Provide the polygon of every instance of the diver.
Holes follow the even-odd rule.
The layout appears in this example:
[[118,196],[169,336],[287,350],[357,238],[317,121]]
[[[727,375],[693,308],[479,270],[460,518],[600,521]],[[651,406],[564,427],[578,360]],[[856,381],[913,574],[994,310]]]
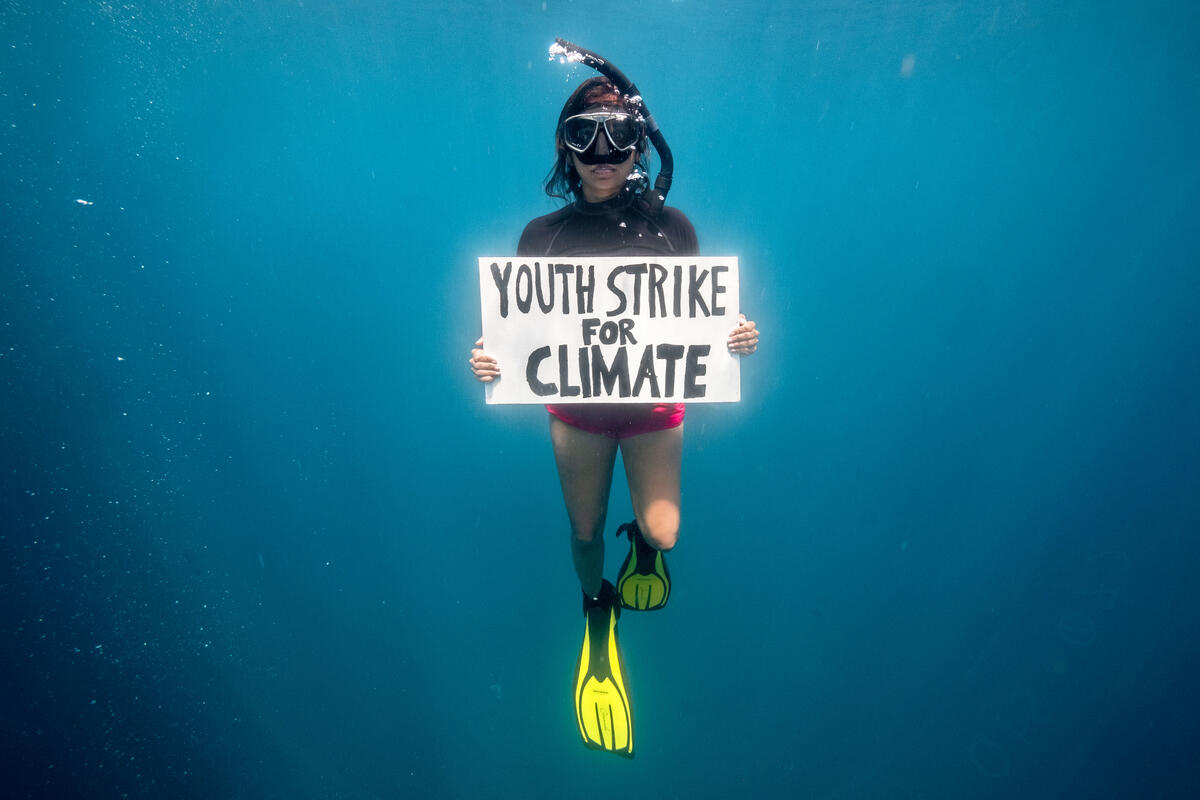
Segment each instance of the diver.
[[[574,684],[577,722],[586,746],[633,757],[633,727],[628,685],[615,630],[621,609],[648,611],[665,607],[672,585],[663,554],[675,546],[679,536],[684,405],[677,403],[632,403],[624,404],[557,404],[547,406],[551,441],[569,521],[572,559],[582,588],[586,627]],[[603,73],[580,84],[563,105],[555,131],[555,162],[543,185],[548,195],[568,202],[558,210],[529,222],[520,238],[517,251],[520,256],[699,255],[698,238],[688,218],[681,211],[663,205],[674,165],[668,148],[635,86],[609,62],[560,39],[550,54],[564,54]],[[617,528],[617,535],[629,537],[629,548],[615,585],[603,579],[605,523],[616,455],[619,448],[636,519]],[[739,314],[739,325],[728,335],[727,348],[736,355],[754,354],[760,337],[755,323]],[[501,367],[478,339],[468,361],[477,380],[487,383],[501,377]],[[649,142],[659,153],[662,170],[653,188],[645,181]]]

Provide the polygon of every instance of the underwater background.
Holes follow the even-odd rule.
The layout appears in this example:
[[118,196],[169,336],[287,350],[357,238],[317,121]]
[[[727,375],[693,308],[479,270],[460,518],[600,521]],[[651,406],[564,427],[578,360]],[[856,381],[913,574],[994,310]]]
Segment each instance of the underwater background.
[[[0,6],[0,749],[3,797],[392,798],[548,797],[1192,798],[1200,785],[1199,396],[1200,6],[1185,1],[512,2],[5,0]],[[544,411],[486,405],[465,361],[480,327],[475,257],[513,252],[523,223],[556,207],[540,190],[562,101],[592,71],[546,60],[555,35],[610,57],[642,90],[676,155],[674,204],[691,216],[705,254],[740,256],[743,308],[764,332],[760,353],[742,363],[742,403],[690,407],[686,425],[682,540],[670,557],[675,590],[666,611],[621,618],[635,711],[637,758],[631,762],[583,749],[571,710],[571,677],[584,627]],[[609,527],[631,514],[618,476]],[[623,555],[610,538],[609,577]]]

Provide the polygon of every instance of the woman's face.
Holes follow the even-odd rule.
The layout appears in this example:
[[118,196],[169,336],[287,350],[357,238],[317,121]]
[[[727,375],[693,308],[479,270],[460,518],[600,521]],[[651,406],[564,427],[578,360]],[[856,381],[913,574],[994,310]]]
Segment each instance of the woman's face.
[[[571,161],[580,177],[582,194],[586,201],[594,203],[609,199],[619,193],[624,187],[635,166],[637,153],[636,148],[629,152],[628,157],[622,162],[615,164],[585,164],[574,151],[570,152]],[[593,98],[584,112],[620,110],[619,99],[616,95],[603,95]],[[609,154],[611,145],[606,134],[602,131],[598,131],[593,147],[596,154],[602,156]]]

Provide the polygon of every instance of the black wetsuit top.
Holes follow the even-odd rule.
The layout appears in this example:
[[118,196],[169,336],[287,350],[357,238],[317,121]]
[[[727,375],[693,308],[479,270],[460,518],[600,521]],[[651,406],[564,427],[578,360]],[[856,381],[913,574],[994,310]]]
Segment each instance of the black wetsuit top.
[[666,207],[656,219],[648,217],[643,203],[626,195],[619,195],[599,203],[588,203],[581,199],[570,205],[529,222],[519,240],[517,255],[524,256],[589,255],[594,256],[648,255],[699,255],[696,232],[687,217],[676,208]]

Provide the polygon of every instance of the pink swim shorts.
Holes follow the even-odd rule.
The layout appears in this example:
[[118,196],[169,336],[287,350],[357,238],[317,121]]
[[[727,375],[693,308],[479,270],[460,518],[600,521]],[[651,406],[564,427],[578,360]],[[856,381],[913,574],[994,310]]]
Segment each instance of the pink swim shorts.
[[651,404],[640,403],[636,404],[559,404],[546,406],[549,413],[571,426],[582,430],[616,439],[626,438],[650,432],[678,427],[682,423],[685,413],[685,405],[681,403]]

